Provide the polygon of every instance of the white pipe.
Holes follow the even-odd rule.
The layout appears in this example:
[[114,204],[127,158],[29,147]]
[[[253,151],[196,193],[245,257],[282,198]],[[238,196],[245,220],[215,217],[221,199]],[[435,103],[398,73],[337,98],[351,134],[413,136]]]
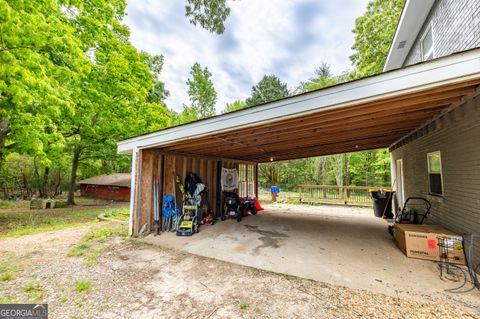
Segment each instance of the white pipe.
[[136,179],[138,164],[137,166],[138,156],[138,149],[136,146],[132,151],[132,158],[131,179],[131,184],[130,205],[129,224],[129,228],[128,232],[129,236],[133,236],[133,222],[134,214],[133,214],[136,202]]

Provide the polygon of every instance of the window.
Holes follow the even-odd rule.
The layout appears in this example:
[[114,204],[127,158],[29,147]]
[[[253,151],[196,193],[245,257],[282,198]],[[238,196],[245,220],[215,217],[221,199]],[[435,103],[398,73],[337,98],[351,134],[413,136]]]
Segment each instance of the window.
[[430,25],[427,30],[424,34],[421,39],[421,45],[422,61],[426,61],[431,59],[434,58],[433,45],[433,40],[432,29]]
[[435,152],[429,153],[427,155],[428,164],[429,184],[429,194],[441,196],[443,195],[443,183],[442,172],[441,155],[439,151]]
[[256,185],[255,177],[255,165],[238,164],[239,177],[238,175],[239,181],[239,196],[242,197],[252,196],[256,196],[255,191],[255,183]]

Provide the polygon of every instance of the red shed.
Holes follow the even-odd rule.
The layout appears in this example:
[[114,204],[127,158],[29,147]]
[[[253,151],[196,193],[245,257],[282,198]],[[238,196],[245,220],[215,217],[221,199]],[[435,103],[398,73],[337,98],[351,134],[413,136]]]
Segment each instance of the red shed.
[[131,173],[115,173],[117,174],[95,176],[84,180],[79,181],[80,186],[81,196],[94,198],[109,199],[123,201],[130,201],[130,189]]

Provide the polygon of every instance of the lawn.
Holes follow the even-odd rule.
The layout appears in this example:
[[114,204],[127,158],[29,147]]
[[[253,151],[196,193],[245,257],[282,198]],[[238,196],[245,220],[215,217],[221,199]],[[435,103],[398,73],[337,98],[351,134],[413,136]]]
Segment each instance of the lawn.
[[92,223],[97,221],[97,216],[101,214],[109,218],[128,220],[128,207],[122,206],[108,206],[101,208],[96,207],[75,206],[67,208],[44,210],[34,210],[30,211],[26,209],[22,209],[17,211],[4,211],[0,210],[0,238],[5,237],[18,236],[41,232],[61,229],[69,227],[81,226],[87,223]]

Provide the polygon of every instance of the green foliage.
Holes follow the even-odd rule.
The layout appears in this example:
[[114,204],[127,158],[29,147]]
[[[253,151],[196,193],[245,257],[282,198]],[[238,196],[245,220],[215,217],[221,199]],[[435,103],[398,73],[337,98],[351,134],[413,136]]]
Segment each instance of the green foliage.
[[[129,208],[89,209],[78,209],[69,211],[52,209],[53,210],[45,210],[38,212],[2,212],[0,215],[0,224],[6,226],[0,232],[0,238],[5,237],[20,236],[29,234],[55,230],[84,225],[88,223],[96,222],[98,215],[118,210],[118,214],[124,213]],[[119,234],[119,232],[114,232],[114,234]]]
[[80,292],[87,292],[91,290],[91,281],[87,280],[77,280],[75,283],[75,291]]
[[249,107],[266,103],[276,100],[284,98],[290,96],[290,93],[288,89],[287,84],[282,82],[279,78],[274,75],[264,75],[258,84],[252,87],[251,96],[247,98],[245,102]]
[[187,82],[188,88],[188,94],[192,104],[190,109],[186,107],[188,114],[195,115],[198,119],[210,117],[215,115],[215,107],[217,96],[213,83],[211,79],[212,74],[207,67],[202,68],[199,63],[195,63],[192,67],[190,72],[191,78],[189,78]]
[[305,82],[301,82],[296,91],[299,93],[302,93],[316,90],[335,85],[340,83],[350,81],[353,77],[353,73],[345,72],[338,76],[333,75],[330,70],[330,65],[324,62],[320,66],[315,69],[315,73],[314,77]]
[[355,41],[352,48],[355,52],[350,58],[356,67],[358,73],[357,76],[362,77],[375,74],[380,73],[383,69],[395,31],[405,0],[371,0],[367,6],[366,12],[360,17],[356,19],[356,23],[353,32],[355,35]]
[[[0,51],[0,166],[4,170],[5,155],[15,152],[27,157],[22,158],[27,165],[30,184],[21,186],[31,193],[36,192],[43,197],[56,195],[63,187],[69,174],[69,203],[73,205],[73,194],[78,173],[86,177],[97,174],[129,170],[129,160],[116,153],[116,142],[127,137],[163,128],[170,124],[168,112],[163,103],[168,94],[164,84],[158,79],[163,66],[163,56],[152,56],[137,51],[128,41],[129,31],[121,22],[125,14],[126,2],[122,0],[102,0],[91,2],[75,1],[6,1],[0,2],[0,16],[2,21]],[[7,171],[15,171],[15,165],[7,164]]]
[[241,310],[247,310],[249,306],[248,303],[245,302],[241,302],[240,305],[239,304]]
[[358,186],[390,186],[390,161],[388,149],[380,149],[378,150],[366,151],[319,157],[314,157],[287,161],[259,164],[259,182],[261,187],[267,188],[273,185],[279,185],[283,191],[298,191],[298,185],[304,184],[307,185],[335,185]]
[[230,8],[226,4],[226,0],[187,0],[187,4],[185,7],[185,14],[189,19],[190,23],[194,25],[198,24],[203,28],[213,33],[221,34],[224,32],[225,28],[224,24],[230,13]]
[[226,107],[222,113],[227,113],[243,109],[248,107],[248,105],[243,101],[238,100],[231,103],[229,104],[227,103]]

